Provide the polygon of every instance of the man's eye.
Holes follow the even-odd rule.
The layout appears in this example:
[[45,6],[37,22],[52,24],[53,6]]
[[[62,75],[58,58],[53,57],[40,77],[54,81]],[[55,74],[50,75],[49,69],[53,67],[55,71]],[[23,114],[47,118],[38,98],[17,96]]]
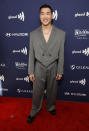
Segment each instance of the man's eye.
[[50,13],[47,13],[47,15],[50,15]]

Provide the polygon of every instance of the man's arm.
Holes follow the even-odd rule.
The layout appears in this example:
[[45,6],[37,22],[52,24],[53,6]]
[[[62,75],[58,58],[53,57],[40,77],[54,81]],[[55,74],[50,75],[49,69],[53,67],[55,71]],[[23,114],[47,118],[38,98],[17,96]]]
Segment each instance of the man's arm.
[[[31,79],[34,77],[34,69],[35,57],[34,50],[33,46],[31,32],[30,34],[30,41],[29,45],[30,43],[29,54],[28,67],[28,72],[31,82],[32,80]],[[31,77],[32,75],[32,78]]]
[[58,64],[57,75],[56,79],[60,80],[62,76],[62,75],[64,72],[64,50],[65,36],[65,32],[62,39],[61,38],[61,43],[59,51]]

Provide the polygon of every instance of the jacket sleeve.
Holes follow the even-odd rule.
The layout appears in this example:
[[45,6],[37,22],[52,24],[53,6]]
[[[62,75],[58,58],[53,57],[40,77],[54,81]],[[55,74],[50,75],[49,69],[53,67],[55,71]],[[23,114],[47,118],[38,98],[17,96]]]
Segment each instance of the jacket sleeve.
[[65,36],[65,31],[64,34],[61,40],[61,43],[59,51],[58,60],[58,65],[57,74],[63,75],[62,74],[64,73],[64,50]]
[[33,45],[32,38],[32,34],[30,32],[30,36],[29,49],[29,53],[28,66],[28,74],[34,74],[34,67],[35,57]]

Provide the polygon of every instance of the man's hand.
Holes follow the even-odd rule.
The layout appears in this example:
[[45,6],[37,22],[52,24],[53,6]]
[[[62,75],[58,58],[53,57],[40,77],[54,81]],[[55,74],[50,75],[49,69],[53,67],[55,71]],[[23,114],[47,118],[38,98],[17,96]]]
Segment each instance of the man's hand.
[[62,77],[62,75],[58,74],[56,76],[56,80],[60,80]]
[[30,81],[34,82],[35,80],[34,74],[33,74],[29,75],[29,77]]

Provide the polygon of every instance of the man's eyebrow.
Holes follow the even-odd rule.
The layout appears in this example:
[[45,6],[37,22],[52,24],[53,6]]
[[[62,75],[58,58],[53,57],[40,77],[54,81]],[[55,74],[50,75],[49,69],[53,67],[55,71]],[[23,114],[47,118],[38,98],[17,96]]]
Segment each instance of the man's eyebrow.
[[49,10],[47,13],[51,13]]
[[43,13],[45,12],[41,12],[39,13]]
[[[52,13],[50,12],[46,12],[47,13]],[[45,12],[41,12],[41,13],[45,13]]]

